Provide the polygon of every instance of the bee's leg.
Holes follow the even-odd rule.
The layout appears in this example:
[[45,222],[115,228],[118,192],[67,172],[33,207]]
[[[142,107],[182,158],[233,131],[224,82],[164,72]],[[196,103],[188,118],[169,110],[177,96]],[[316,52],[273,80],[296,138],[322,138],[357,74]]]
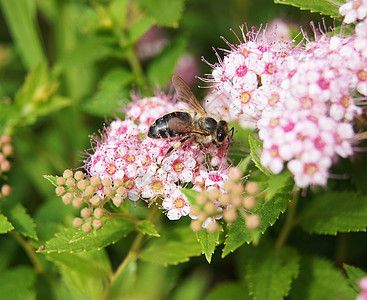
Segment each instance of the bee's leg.
[[216,140],[215,142],[214,138],[212,142],[218,149],[220,146],[217,142]]
[[165,157],[167,157],[173,150],[178,148],[186,141],[192,137],[191,135],[188,135],[186,136],[172,145],[167,151],[164,156]]

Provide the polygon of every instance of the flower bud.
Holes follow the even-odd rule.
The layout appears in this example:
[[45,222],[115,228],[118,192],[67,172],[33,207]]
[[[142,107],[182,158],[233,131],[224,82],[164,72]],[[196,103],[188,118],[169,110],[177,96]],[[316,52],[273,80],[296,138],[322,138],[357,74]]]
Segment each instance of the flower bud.
[[249,210],[253,209],[256,205],[256,201],[255,197],[251,196],[247,196],[243,198],[243,206],[244,208]]
[[245,189],[246,192],[252,195],[254,195],[258,193],[259,191],[259,184],[256,182],[252,181],[248,181],[246,184]]
[[63,186],[59,186],[55,188],[55,192],[56,196],[63,196],[66,192],[65,188]]
[[56,181],[56,184],[62,186],[60,185],[65,185],[65,179],[62,177],[58,177]]
[[75,172],[74,176],[75,180],[79,181],[83,179],[85,175],[86,174],[81,171],[76,171],[78,172]]
[[94,214],[94,217],[99,219],[103,217],[104,216],[104,212],[105,212],[103,208],[96,208],[94,211],[93,216]]
[[215,233],[219,231],[219,224],[215,221],[213,220],[208,226],[207,231],[210,233]]
[[8,196],[10,195],[12,191],[11,187],[7,184],[4,184],[1,188],[1,192],[3,196]]
[[116,192],[116,190],[115,189],[108,186],[109,187],[105,187],[104,192],[105,195],[111,198],[113,198],[115,196]]
[[242,207],[243,204],[243,200],[241,196],[235,196],[231,198],[231,204],[234,206],[232,207],[238,208]]
[[246,226],[250,229],[255,229],[259,227],[260,225],[260,218],[257,214],[253,214],[253,215],[248,216],[245,221],[246,221]]
[[115,196],[112,200],[113,204],[117,207],[118,207],[122,204],[123,200],[124,199],[120,196],[119,195]]
[[202,225],[200,221],[198,220],[192,220],[190,224],[190,228],[195,232],[198,232],[202,229]]
[[122,186],[118,187],[116,191],[118,195],[123,196],[126,192],[126,188]]
[[99,220],[93,220],[93,228],[97,229],[96,230],[100,229],[103,225],[104,224],[103,221]]
[[101,178],[97,176],[95,176],[91,178],[90,181],[92,186],[97,187],[101,185]]
[[123,182],[123,180],[121,179],[115,179],[114,182],[114,187],[117,188],[121,186],[122,186]]
[[231,167],[230,169],[229,167],[228,173],[228,177],[233,181],[237,181],[241,179],[243,175],[243,173],[239,168],[235,167]]
[[237,213],[235,209],[225,209],[223,213],[223,217],[225,221],[230,223],[234,222],[237,218]]
[[196,199],[196,203],[198,203],[200,205],[206,204],[204,203],[207,201],[207,197],[204,193],[200,192],[202,193],[197,194]]
[[102,203],[102,199],[97,195],[94,195],[89,201],[92,205],[92,206],[96,207],[98,206]]
[[82,220],[82,219],[77,217],[76,219],[75,217],[72,224],[73,226],[78,228],[78,227],[82,226],[83,221]]
[[230,196],[227,192],[226,194],[222,194],[219,199],[218,198],[220,204],[224,206],[228,205],[229,204],[231,199],[230,200]]
[[112,183],[111,179],[109,178],[104,178],[102,181],[102,185],[105,187],[109,187]]
[[216,200],[220,197],[221,193],[219,189],[218,188],[214,188],[216,189],[213,189],[209,191],[208,192],[208,198],[211,200]]
[[12,139],[10,135],[4,135],[0,137],[0,143],[2,144],[11,143]]
[[83,191],[87,188],[88,184],[88,181],[84,179],[83,179],[77,182],[77,184],[78,190],[79,188],[82,192]]
[[90,222],[86,222],[88,223],[84,223],[82,226],[82,228],[83,232],[88,233],[92,230],[92,226],[91,226]]
[[7,160],[5,160],[1,162],[0,165],[0,170],[4,171],[2,172],[6,172],[10,171],[11,167],[11,165],[9,161]]
[[73,177],[73,171],[72,171],[68,169],[67,169],[63,172],[63,176],[65,179]]
[[69,187],[74,187],[76,184],[76,182],[74,178],[72,177],[68,178],[67,178],[65,182],[65,184]]
[[200,210],[198,206],[195,205],[191,206],[190,213],[190,214],[194,215],[198,215],[198,214]]
[[62,196],[62,200],[65,205],[67,205],[71,204],[74,197],[73,196],[71,193],[66,193],[66,194]]
[[89,208],[86,207],[82,209],[80,213],[81,217],[83,218],[87,218],[91,216],[91,212]]
[[8,156],[14,155],[13,154],[13,149],[12,145],[7,143],[7,144],[4,145],[2,149],[3,154],[7,157]]
[[95,193],[97,190],[95,186],[89,185],[88,185],[85,190],[84,193],[85,196],[90,197],[95,194]]
[[207,202],[205,205],[205,211],[208,215],[212,215],[216,213],[218,209],[217,208],[215,204],[211,202]]
[[81,207],[82,205],[82,201],[79,197],[75,197],[72,201],[72,206],[76,209]]

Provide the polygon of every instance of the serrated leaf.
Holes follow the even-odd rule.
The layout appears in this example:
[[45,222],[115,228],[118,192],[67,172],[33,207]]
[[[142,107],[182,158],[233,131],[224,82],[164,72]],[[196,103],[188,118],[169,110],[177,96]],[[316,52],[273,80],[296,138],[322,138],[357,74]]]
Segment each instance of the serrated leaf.
[[265,199],[268,200],[274,197],[275,195],[276,194],[285,192],[290,193],[293,188],[293,183],[291,180],[293,176],[287,169],[281,173],[277,175],[271,175],[269,178],[267,185]]
[[316,196],[308,205],[300,215],[300,223],[303,229],[310,233],[329,234],[335,235],[339,232],[362,231],[366,231],[367,225],[367,196],[358,194],[359,193],[344,191],[346,192],[331,192]]
[[134,230],[134,225],[131,221],[123,219],[111,219],[101,229],[96,232],[96,236],[93,232],[88,233],[84,233],[81,228],[76,229],[74,228],[68,228],[54,236],[56,237],[46,242],[45,247],[41,252],[49,253],[56,252],[75,252],[88,251],[96,249],[100,249],[118,241],[129,233]]
[[165,234],[161,233],[161,237],[157,239],[150,240],[145,248],[141,251],[140,258],[143,260],[154,263],[166,266],[172,264],[177,264],[183,262],[188,261],[190,257],[195,256],[199,256],[201,253],[201,246],[197,240],[196,235],[189,227],[178,227]]
[[198,232],[197,233],[197,238],[202,248],[202,253],[206,255],[205,256],[209,264],[211,261],[212,255],[214,252],[216,247],[219,243],[220,232],[219,231],[215,233],[208,233],[207,230],[202,230]]
[[335,300],[356,299],[357,293],[348,285],[348,281],[342,273],[332,265],[332,263],[324,259],[315,257],[311,258],[306,258],[302,259],[300,272],[298,278],[293,282],[290,294],[291,299],[316,300]]
[[46,255],[46,258],[60,266],[67,268],[82,275],[86,275],[89,277],[105,277],[107,279],[111,271],[111,267],[108,256],[106,252],[102,250],[94,250],[89,252],[77,253],[51,253]]
[[332,17],[338,17],[339,15],[339,9],[340,5],[344,4],[346,2],[342,0],[329,1],[331,0],[274,0],[274,3],[279,4],[285,4],[294,6],[299,8],[302,10],[309,10],[313,13],[319,13],[324,15],[328,15]]
[[367,277],[367,273],[360,269],[354,266],[353,266],[345,264],[343,266],[345,270],[351,285],[354,290],[358,293],[360,292],[359,281],[361,279],[364,277]]
[[249,139],[250,153],[252,160],[257,168],[262,172],[267,175],[269,175],[269,173],[262,165],[260,159],[262,151],[262,144],[250,135],[249,134]]
[[148,0],[139,0],[138,2],[143,11],[150,17],[154,18],[158,25],[172,27],[177,27],[179,20],[182,16],[184,5],[184,0],[158,0],[154,1]]
[[183,37],[180,37],[173,40],[163,51],[158,57],[156,57],[148,67],[147,76],[150,82],[153,86],[156,85],[163,87],[170,81],[171,75],[175,69],[177,64],[178,60],[184,52],[186,48],[187,43],[187,39]]
[[57,180],[58,176],[48,175],[43,175],[43,177],[49,181],[49,182],[56,187],[60,186],[57,184]]
[[3,234],[15,229],[14,228],[13,225],[9,222],[7,217],[4,215],[0,213],[0,234]]
[[224,257],[230,253],[230,252],[234,252],[235,250],[246,242],[246,243],[250,243],[253,238],[254,237],[252,232],[246,225],[246,224],[245,220],[241,213],[237,213],[238,216],[236,221],[229,225],[230,226],[227,234],[225,242],[224,241],[225,246],[223,249],[222,257]]
[[127,90],[124,89],[128,84],[132,82],[133,78],[132,74],[127,69],[121,68],[115,68],[107,73],[99,83],[98,90],[92,99],[84,105],[84,110],[89,113],[98,116],[105,116],[110,114],[118,109],[124,97],[127,96]]
[[222,300],[226,299],[237,300],[245,300],[250,299],[250,297],[246,291],[245,287],[238,283],[232,282],[225,282],[227,283],[222,283],[215,286],[208,294],[204,299],[205,300]]
[[274,249],[266,244],[251,249],[250,254],[245,260],[246,270],[246,274],[245,276],[249,286],[250,294],[254,297],[251,299],[266,300],[266,299],[271,300],[283,299],[289,293],[292,281],[297,277],[299,270],[300,257],[296,250],[288,247],[284,247],[280,249]]
[[156,229],[154,224],[147,220],[142,220],[144,221],[139,222],[136,226],[137,229],[144,234],[146,234],[152,236],[158,237],[160,236],[157,230]]
[[3,207],[4,212],[7,216],[9,220],[14,227],[16,231],[26,237],[29,237],[36,240],[38,239],[36,229],[36,225],[31,217],[26,211],[26,209],[19,203],[15,205],[8,205]]
[[36,275],[34,270],[28,267],[18,267],[13,269],[0,272],[0,291],[1,299],[5,300],[24,299],[27,295],[29,293],[29,289],[35,285]]

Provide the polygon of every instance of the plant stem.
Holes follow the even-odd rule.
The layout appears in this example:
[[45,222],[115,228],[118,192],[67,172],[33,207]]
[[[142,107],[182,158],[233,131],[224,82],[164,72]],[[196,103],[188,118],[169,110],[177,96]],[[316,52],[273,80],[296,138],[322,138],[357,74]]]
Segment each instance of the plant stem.
[[297,204],[299,197],[300,193],[300,189],[298,189],[293,191],[293,198],[288,204],[288,208],[285,223],[275,244],[275,248],[278,249],[282,247],[285,243],[291,231],[295,224],[295,217]]
[[[129,251],[129,252],[119,266],[115,272],[111,274],[110,279],[110,281],[106,287],[101,297],[101,300],[106,300],[110,290],[110,289],[121,274],[125,269],[129,262],[137,259],[139,255],[140,249],[144,241],[145,234],[138,232]],[[154,206],[149,215],[147,219],[149,222],[153,219],[156,214],[158,210],[158,206]]]
[[144,73],[141,65],[139,60],[133,47],[131,47],[128,51],[128,60],[133,72],[135,76],[137,85],[142,89],[144,86],[146,82]]
[[36,272],[44,278],[49,284],[51,288],[56,296],[57,300],[59,298],[56,289],[55,283],[53,279],[46,271],[43,266],[41,262],[38,258],[34,248],[32,246],[27,240],[18,233],[16,232],[12,232],[10,233],[23,249],[25,251],[33,265]]

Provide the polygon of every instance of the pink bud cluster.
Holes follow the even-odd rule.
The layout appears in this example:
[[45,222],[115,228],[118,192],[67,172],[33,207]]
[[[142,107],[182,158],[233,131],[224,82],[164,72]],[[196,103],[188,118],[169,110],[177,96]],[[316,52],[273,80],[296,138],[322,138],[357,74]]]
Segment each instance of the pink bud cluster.
[[[222,187],[225,179],[228,165],[226,158],[228,150],[227,145],[217,148],[213,145],[207,148],[201,149],[192,141],[185,142],[182,146],[175,149],[167,156],[165,156],[168,149],[180,139],[152,139],[145,136],[150,126],[156,119],[169,112],[176,111],[181,107],[169,100],[167,96],[159,96],[135,100],[125,110],[125,120],[116,120],[110,123],[100,139],[96,138],[92,144],[92,152],[85,161],[85,167],[90,177],[108,178],[112,181],[120,180],[126,192],[120,197],[127,198],[133,201],[144,200],[150,203],[155,202],[165,210],[170,220],[176,220],[189,214],[190,206],[186,197],[179,188],[191,182],[195,189],[208,189],[212,187]],[[100,194],[102,198],[105,187],[101,187]]]
[[[6,173],[8,173],[9,172],[11,168],[11,164],[9,160],[9,157],[13,155],[13,147],[11,143],[11,137],[8,135],[3,135],[1,136],[0,137],[0,178],[4,178],[6,181]],[[0,200],[4,197],[9,196],[11,193],[11,188],[8,184],[4,183],[2,184],[0,181]]]
[[331,37],[323,33],[317,34],[315,29],[315,41],[311,41],[305,36],[303,45],[294,46],[293,41],[270,38],[265,30],[252,29],[246,33],[241,27],[243,39],[237,46],[226,42],[230,47],[223,59],[218,56],[219,63],[212,65],[213,71],[204,81],[210,82],[216,93],[229,95],[231,100],[229,111],[236,114],[240,123],[251,123],[259,131],[259,137],[263,142],[262,164],[276,174],[282,171],[286,162],[289,170],[293,173],[296,184],[301,187],[312,185],[325,185],[329,175],[329,169],[336,157],[347,157],[353,154],[351,142],[355,135],[352,125],[353,118],[362,113],[362,109],[356,105],[363,102],[367,94],[367,59],[357,46],[357,39],[355,35],[347,37],[335,36]]

